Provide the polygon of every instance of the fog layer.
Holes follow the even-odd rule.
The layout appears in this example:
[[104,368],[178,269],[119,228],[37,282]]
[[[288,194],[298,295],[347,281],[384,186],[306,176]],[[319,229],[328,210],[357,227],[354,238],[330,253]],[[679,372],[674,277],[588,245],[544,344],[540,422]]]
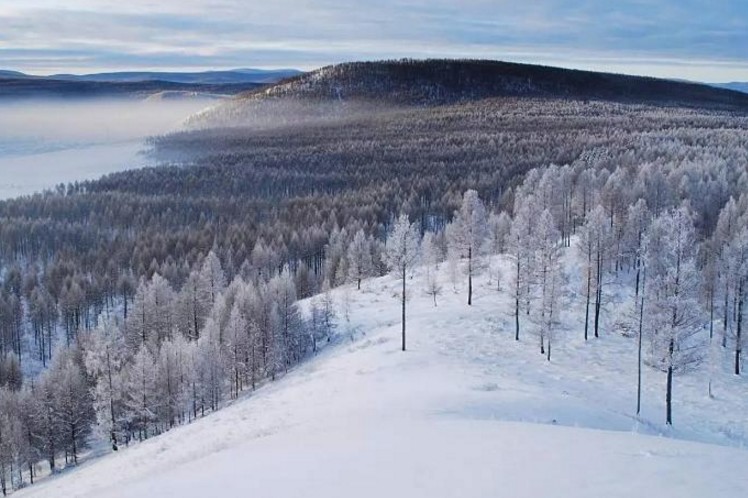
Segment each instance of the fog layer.
[[0,200],[50,188],[62,182],[96,178],[110,172],[148,165],[148,159],[141,153],[145,147],[144,141],[147,137],[179,129],[189,116],[214,102],[208,99],[196,98],[176,100],[150,99],[141,101],[123,100],[31,101],[0,103]]

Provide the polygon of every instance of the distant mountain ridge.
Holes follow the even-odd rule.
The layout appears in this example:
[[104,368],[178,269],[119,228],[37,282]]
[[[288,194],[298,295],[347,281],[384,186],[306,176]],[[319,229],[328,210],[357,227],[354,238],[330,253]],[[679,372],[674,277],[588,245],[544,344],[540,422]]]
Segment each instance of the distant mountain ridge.
[[6,100],[41,98],[61,99],[70,98],[132,98],[141,99],[165,92],[181,92],[186,96],[202,94],[219,95],[233,95],[263,86],[259,83],[205,84],[193,84],[162,81],[111,82],[58,80],[43,78],[0,78],[0,100]]
[[712,85],[714,86],[744,93],[748,93],[748,82],[730,82],[728,83],[719,83]]
[[299,71],[291,69],[271,70],[253,69],[238,69],[223,71],[183,72],[118,72],[77,75],[63,74],[48,76],[29,75],[16,71],[0,70],[0,99],[29,98],[69,98],[114,97],[145,98],[158,94],[167,94],[173,97],[180,91],[186,96],[197,94],[216,96],[221,95],[233,95],[262,87],[301,74]]
[[81,74],[57,74],[46,76],[33,75],[11,70],[0,70],[0,78],[29,79],[40,79],[74,81],[109,82],[131,82],[160,81],[176,83],[205,84],[260,83],[265,84],[277,82],[281,80],[302,74],[298,69],[281,69],[273,70],[250,68],[241,68],[239,69],[190,72],[160,71],[130,71]]
[[301,74],[300,71],[292,69],[268,70],[247,68],[243,69],[216,71],[190,72],[115,72],[78,75],[64,74],[53,75],[48,78],[52,79],[78,81],[117,82],[166,81],[176,83],[209,84],[259,83],[263,84],[272,83]]
[[696,83],[523,64],[486,60],[406,60],[397,61],[355,62],[329,66],[282,81],[274,85],[244,93],[195,117],[191,123],[197,127],[203,127],[245,124],[264,119],[276,109],[298,112],[305,117],[335,114],[357,107],[361,110],[370,105],[425,106],[452,104],[499,97],[523,97],[615,101],[619,102],[748,109],[748,95],[734,91]]

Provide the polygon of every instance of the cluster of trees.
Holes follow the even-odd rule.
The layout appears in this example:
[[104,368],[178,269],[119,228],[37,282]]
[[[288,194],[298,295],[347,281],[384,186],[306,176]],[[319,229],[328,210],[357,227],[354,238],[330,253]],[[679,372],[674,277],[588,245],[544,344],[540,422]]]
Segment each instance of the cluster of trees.
[[[666,424],[671,425],[674,374],[692,369],[706,358],[715,363],[719,358],[709,354],[714,343],[733,350],[735,375],[741,375],[748,278],[748,192],[736,199],[732,197],[720,208],[714,224],[707,224],[693,207],[687,190],[678,192],[672,178],[662,178],[662,183],[648,182],[649,169],[594,169],[578,164],[532,170],[515,192],[513,211],[488,214],[476,191],[467,191],[451,222],[440,232],[428,232],[419,240],[417,228],[404,214],[397,221],[387,250],[391,268],[402,280],[403,350],[405,346],[406,271],[418,262],[425,265],[425,292],[435,297],[442,291],[435,268],[447,257],[452,267],[462,264],[467,281],[468,306],[472,296],[472,277],[483,255],[507,253],[511,260],[510,293],[513,302],[514,338],[519,341],[523,329],[539,339],[540,352],[550,361],[553,342],[560,322],[562,304],[571,304],[569,294],[582,295],[584,311],[580,331],[584,339],[604,337],[603,330],[620,332],[637,337],[639,377],[637,395],[637,415],[641,408],[641,364],[665,371]],[[615,281],[617,290],[630,285],[627,312],[623,317],[611,312],[609,289]],[[580,265],[562,263],[567,250],[578,256]],[[656,210],[651,209],[647,199],[656,198]]]
[[[100,321],[97,327],[79,332],[69,344],[61,343],[55,349],[49,366],[40,376],[24,380],[17,355],[5,355],[0,363],[0,482],[3,492],[22,485],[27,477],[33,483],[39,461],[45,460],[53,473],[63,456],[66,463],[76,463],[93,432],[109,439],[114,450],[135,440],[142,440],[220,408],[227,399],[235,399],[246,389],[254,389],[260,382],[278,377],[318,348],[320,341],[329,341],[336,324],[335,310],[328,296],[313,300],[306,315],[298,305],[294,276],[287,265],[272,275],[237,276],[229,285],[218,257],[211,251],[178,291],[160,274],[141,280],[131,296],[122,298],[120,312]],[[346,282],[367,275],[362,269],[345,276]],[[352,255],[363,243],[355,235],[350,245]]]
[[[335,121],[263,131],[240,129],[194,131],[154,140],[158,155],[189,160],[189,165],[129,171],[27,197],[0,202],[0,384],[3,390],[0,454],[2,481],[19,483],[29,465],[40,460],[75,459],[95,426],[116,446],[155,434],[221,406],[222,401],[281,373],[318,347],[335,325],[329,289],[393,271],[402,278],[417,263],[427,267],[426,290],[436,304],[444,285],[434,267],[447,259],[452,280],[466,278],[468,306],[473,302],[472,276],[490,264],[486,254],[510,254],[511,275],[495,275],[498,287],[504,279],[514,302],[515,340],[532,331],[550,361],[568,281],[585,299],[584,337],[601,336],[610,322],[608,286],[616,279],[631,278],[633,289],[631,319],[646,344],[646,361],[673,374],[691,365],[701,354],[701,327],[735,353],[735,372],[740,373],[747,288],[745,235],[748,183],[748,121],[739,114],[695,109],[577,101],[503,98],[434,108],[385,110]],[[584,255],[580,275],[568,274],[560,260],[572,245]],[[81,385],[75,428],[61,415]],[[295,301],[321,293],[303,318]],[[403,347],[407,278],[402,279]],[[47,426],[31,415],[47,405]],[[55,393],[57,377],[66,377],[66,393]],[[685,239],[672,247],[674,226]]]

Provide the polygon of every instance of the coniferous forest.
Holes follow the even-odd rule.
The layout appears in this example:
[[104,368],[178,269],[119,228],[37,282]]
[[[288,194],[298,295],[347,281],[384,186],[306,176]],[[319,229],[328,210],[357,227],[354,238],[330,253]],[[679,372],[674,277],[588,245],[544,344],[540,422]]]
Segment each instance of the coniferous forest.
[[[561,282],[561,256],[573,248],[581,254],[578,297],[587,309],[578,333],[591,341],[611,333],[609,287],[616,281],[632,282],[632,347],[644,351],[643,366],[667,372],[667,423],[672,424],[671,401],[678,374],[706,358],[713,342],[730,353],[732,371],[742,376],[748,292],[748,103],[731,92],[629,77],[592,80],[576,72],[498,68],[475,70],[470,64],[404,61],[366,68],[367,81],[356,65],[326,68],[218,105],[193,121],[186,131],[151,139],[151,154],[165,165],[111,174],[98,180],[62,185],[52,191],[0,202],[0,481],[4,493],[34,480],[38,474],[76,463],[95,439],[117,450],[214,412],[243,393],[279,377],[335,339],[336,312],[329,290],[393,272],[403,279],[402,308],[405,317],[407,271],[446,260],[467,261],[465,306],[471,305],[473,272],[488,255],[507,254],[512,262],[512,274],[503,276],[515,305],[510,341],[532,334],[547,362],[553,359]],[[499,70],[507,79],[483,88],[474,84],[489,78]],[[429,288],[435,303],[441,291],[436,282]],[[406,325],[402,323],[402,348],[406,349]]]

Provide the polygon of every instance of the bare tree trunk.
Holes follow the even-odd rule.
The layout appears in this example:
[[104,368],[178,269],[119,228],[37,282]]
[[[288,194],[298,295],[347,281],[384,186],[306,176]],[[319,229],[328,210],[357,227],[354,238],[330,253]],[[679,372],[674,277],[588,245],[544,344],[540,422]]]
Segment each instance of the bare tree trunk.
[[402,307],[402,351],[406,351],[406,270],[404,267],[402,270],[402,297],[401,301]]
[[519,315],[520,287],[520,259],[518,254],[516,267],[517,271],[516,278],[515,301],[515,341],[519,341],[520,327]]
[[736,331],[735,367],[735,374],[740,376],[740,364],[742,345],[742,332],[743,310],[743,301],[744,303],[743,288],[744,284],[742,280],[738,290],[737,322]]
[[638,337],[638,355],[637,378],[637,403],[636,414],[639,415],[641,410],[641,400],[642,378],[642,347],[643,339],[642,335],[643,333],[643,312],[645,299],[644,296],[645,275],[643,274],[639,318]]
[[672,365],[674,349],[674,341],[675,340],[671,339],[669,345],[668,351],[669,361],[667,373],[666,403],[666,425],[672,425],[672,396],[673,374],[673,365]]
[[589,340],[588,339],[589,321],[590,295],[591,287],[591,267],[588,266],[588,270],[586,292],[586,303],[585,314],[584,337],[585,341]]
[[468,306],[472,305],[472,247],[469,247],[468,250]]

